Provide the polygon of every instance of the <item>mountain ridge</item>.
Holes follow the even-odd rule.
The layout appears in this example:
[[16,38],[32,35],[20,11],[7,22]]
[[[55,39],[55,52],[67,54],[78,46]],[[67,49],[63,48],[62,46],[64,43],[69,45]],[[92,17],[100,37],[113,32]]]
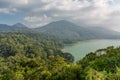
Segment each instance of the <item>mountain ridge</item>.
[[17,23],[11,26],[14,27],[18,27],[27,28],[27,26],[21,23]]
[[48,34],[54,35],[55,36],[59,36],[62,40],[66,42],[69,41],[76,41],[80,40],[93,39],[102,39],[106,38],[109,39],[120,38],[120,32],[118,32],[108,29],[104,28],[92,27],[86,27],[80,26],[68,21],[62,20],[54,22],[53,22],[46,25],[42,27],[36,28],[36,31],[41,32]]
[[43,26],[36,28],[29,28],[25,25],[21,23],[17,23],[13,25],[9,26],[11,25],[4,24],[0,24],[0,32],[13,32],[28,33],[35,33],[39,34],[43,33],[47,35],[51,35],[58,38],[64,42],[64,43],[68,43],[75,42],[80,40],[95,39],[120,39],[120,32],[114,31],[106,28],[100,27],[88,27],[80,26],[71,22],[65,20],[61,20],[59,21],[55,21]]

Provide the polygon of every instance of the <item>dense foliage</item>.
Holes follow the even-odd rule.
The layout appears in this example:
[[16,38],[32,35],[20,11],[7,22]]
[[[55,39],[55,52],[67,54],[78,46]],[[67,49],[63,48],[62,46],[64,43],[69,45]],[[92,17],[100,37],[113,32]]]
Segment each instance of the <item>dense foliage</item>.
[[[58,40],[53,40],[53,39],[46,36],[40,35],[41,34],[35,36],[35,34],[27,34],[27,32],[24,36],[24,34],[14,33],[1,33],[0,36],[0,80],[48,80],[46,79],[51,80],[56,79],[60,80],[64,78],[63,76],[67,77],[62,73],[66,74],[66,70],[72,70],[68,68],[73,68],[71,67],[76,66],[76,69],[80,67],[76,65],[67,65],[74,60],[72,59],[74,59],[72,55],[68,53],[63,53],[60,49],[62,44],[57,41]],[[69,73],[72,74],[72,72]],[[73,75],[74,77],[76,76],[74,75]],[[64,72],[63,70],[64,68]],[[59,72],[61,73],[58,73]]]
[[[87,76],[85,77],[89,76],[89,79],[87,80],[91,79],[90,80],[96,80],[101,77],[101,79],[99,80],[120,80],[120,47],[115,48],[112,46],[110,47],[108,47],[104,49],[100,49],[98,50],[94,53],[92,52],[86,55],[83,59],[78,62],[78,64],[82,65],[82,69],[83,68],[88,71],[85,76]],[[90,77],[91,75],[91,78]],[[105,79],[102,79],[103,78]]]
[[[72,57],[73,60],[73,56],[70,54],[68,53],[64,54],[61,50],[60,52],[60,48],[62,48],[63,47],[61,43],[56,40],[57,41],[52,40],[47,37],[40,36],[40,35],[38,36],[34,34],[25,34],[28,36],[26,36],[23,34],[15,33],[17,34],[13,33],[1,33],[0,36],[0,56],[4,57],[15,56],[17,54],[22,54],[30,58],[32,58],[38,56],[39,56],[44,59],[48,59],[46,58],[52,55],[55,56],[60,55],[60,56],[70,60],[69,57]],[[37,37],[34,37],[35,36]]]
[[49,56],[48,60],[46,62],[45,60],[40,58],[41,57],[29,58],[22,55],[15,55],[17,56],[12,56],[5,59],[6,58],[1,58],[0,63],[0,80],[74,80],[72,79],[80,80],[81,78],[82,73],[81,66],[80,66],[73,64],[69,64],[64,61],[64,58],[63,58],[59,56],[53,57],[55,56]]
[[81,60],[76,63],[73,63],[74,58],[73,57],[71,54],[67,53],[63,53],[60,49],[63,48],[63,45],[59,39],[52,36],[42,34],[30,33],[1,33],[0,36],[0,80],[120,80],[120,47],[115,48],[112,46],[104,49],[100,49],[93,53],[94,52],[92,52],[88,54]]

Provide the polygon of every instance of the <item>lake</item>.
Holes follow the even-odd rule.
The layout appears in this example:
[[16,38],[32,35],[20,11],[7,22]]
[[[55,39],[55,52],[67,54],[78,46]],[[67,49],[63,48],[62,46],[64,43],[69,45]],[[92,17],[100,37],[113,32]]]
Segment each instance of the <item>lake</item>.
[[65,46],[66,52],[68,52],[72,54],[75,58],[75,61],[77,61],[81,59],[87,54],[91,52],[94,52],[99,49],[105,48],[111,46],[116,46],[114,47],[120,46],[120,40],[116,39],[115,40],[111,39],[104,39],[100,40],[89,40],[79,41],[78,43],[67,45]]

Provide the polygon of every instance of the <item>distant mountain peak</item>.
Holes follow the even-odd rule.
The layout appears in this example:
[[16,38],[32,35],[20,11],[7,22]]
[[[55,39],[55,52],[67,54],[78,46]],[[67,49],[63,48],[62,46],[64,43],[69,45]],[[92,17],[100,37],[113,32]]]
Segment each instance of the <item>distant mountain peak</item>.
[[120,38],[120,33],[116,32],[112,30],[106,29],[99,27],[101,28],[95,27],[88,27],[80,26],[72,22],[64,20],[59,20],[61,21],[55,21],[48,24],[42,27],[36,28],[36,31],[52,35],[58,37],[66,42],[67,40],[67,42],[70,41],[80,40],[93,39],[111,39]]
[[58,21],[54,21],[57,22],[70,22],[66,20],[60,20]]
[[40,27],[37,28],[49,27],[48,26],[53,28],[54,26],[54,28],[57,27],[74,27],[79,26],[69,21],[65,20],[58,20],[60,21],[55,21],[48,24],[44,26]]
[[75,24],[71,22],[66,20],[58,20],[60,21],[51,22],[54,23],[62,23],[71,24]]
[[4,24],[0,24],[0,27],[4,26],[8,26],[10,25]]
[[13,27],[17,27],[26,28],[27,26],[21,23],[17,23],[13,25]]

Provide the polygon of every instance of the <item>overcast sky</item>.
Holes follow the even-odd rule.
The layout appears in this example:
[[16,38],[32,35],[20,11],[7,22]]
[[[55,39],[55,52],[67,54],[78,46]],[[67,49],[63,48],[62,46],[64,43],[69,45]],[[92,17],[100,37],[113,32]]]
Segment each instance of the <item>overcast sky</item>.
[[13,24],[19,22],[23,23],[29,26],[30,27],[34,27],[41,26],[53,21],[62,20],[69,20],[74,22],[75,23],[80,24],[78,25],[101,26],[111,28],[116,30],[120,30],[120,0],[0,0],[0,23],[9,24]]

